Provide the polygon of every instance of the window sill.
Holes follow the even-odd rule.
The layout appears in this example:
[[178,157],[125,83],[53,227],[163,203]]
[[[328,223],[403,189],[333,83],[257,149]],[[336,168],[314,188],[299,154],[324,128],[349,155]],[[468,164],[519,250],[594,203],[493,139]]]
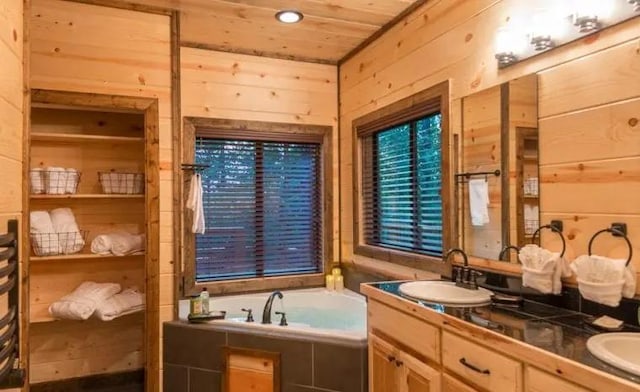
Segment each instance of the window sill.
[[315,274],[295,275],[277,277],[257,278],[201,283],[197,283],[191,287],[187,287],[184,294],[187,296],[198,294],[205,286],[211,295],[219,295],[236,294],[256,292],[261,292],[273,290],[298,289],[322,286],[325,284],[323,272]]
[[416,254],[390,249],[366,245],[359,245],[354,249],[353,264],[397,279],[429,279],[440,278],[440,276],[450,276],[450,264],[443,262],[440,258]]

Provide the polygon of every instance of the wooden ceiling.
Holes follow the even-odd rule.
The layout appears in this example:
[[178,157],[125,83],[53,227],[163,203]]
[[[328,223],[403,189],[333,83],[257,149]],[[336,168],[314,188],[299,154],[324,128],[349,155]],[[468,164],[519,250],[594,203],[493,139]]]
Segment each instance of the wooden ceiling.
[[[207,47],[212,49],[316,62],[335,63],[403,12],[424,1],[416,0],[133,0],[136,4],[181,10],[181,40],[186,46]],[[283,9],[296,9],[304,14],[303,22],[292,25],[282,24],[275,19],[275,13]]]

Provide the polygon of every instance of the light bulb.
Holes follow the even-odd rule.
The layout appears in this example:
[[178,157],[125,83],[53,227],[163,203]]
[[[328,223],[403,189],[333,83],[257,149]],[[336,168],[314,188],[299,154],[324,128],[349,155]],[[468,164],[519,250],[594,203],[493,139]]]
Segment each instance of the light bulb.
[[517,61],[518,56],[522,50],[522,45],[521,34],[520,34],[512,29],[506,28],[501,28],[496,32],[495,49],[495,56],[499,63],[499,67],[503,67],[509,65]]
[[291,10],[284,10],[277,12],[275,16],[277,20],[283,23],[290,24],[296,23],[302,20],[303,18],[303,14],[297,11]]
[[539,10],[533,14],[531,23],[532,27],[531,38],[530,43],[534,45],[535,49],[538,51],[549,49],[555,45],[552,39],[555,35],[553,34],[559,24],[555,19],[552,13],[547,10]]

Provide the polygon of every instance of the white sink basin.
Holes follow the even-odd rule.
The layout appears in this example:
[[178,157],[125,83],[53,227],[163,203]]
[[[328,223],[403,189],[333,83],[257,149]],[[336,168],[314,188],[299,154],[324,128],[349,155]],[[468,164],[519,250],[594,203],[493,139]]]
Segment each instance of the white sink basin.
[[587,342],[587,348],[594,356],[612,366],[636,375],[640,376],[640,333],[603,333],[589,338]]
[[473,290],[455,286],[455,282],[431,281],[416,281],[400,284],[399,289],[400,293],[405,296],[431,303],[462,307],[471,306],[482,306],[490,304],[492,292],[488,290],[481,288],[477,290]]

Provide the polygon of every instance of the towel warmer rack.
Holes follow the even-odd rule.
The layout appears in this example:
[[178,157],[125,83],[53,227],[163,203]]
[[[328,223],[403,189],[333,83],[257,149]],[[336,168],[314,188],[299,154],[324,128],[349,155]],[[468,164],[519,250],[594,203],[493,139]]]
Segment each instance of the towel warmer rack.
[[590,257],[592,254],[592,245],[596,237],[604,233],[611,233],[615,237],[620,237],[624,239],[627,245],[629,250],[629,254],[628,258],[626,262],[626,266],[629,266],[633,255],[633,248],[630,240],[627,235],[627,227],[626,223],[612,223],[611,227],[601,230],[595,233],[591,238],[588,245],[588,253]]
[[20,336],[19,319],[20,309],[19,300],[18,245],[18,220],[8,220],[8,233],[0,236],[0,248],[6,248],[0,252],[0,260],[7,260],[6,266],[0,268],[0,278],[6,278],[5,282],[0,285],[0,296],[8,293],[8,312],[0,318],[0,330],[5,330],[0,335],[0,385],[0,389],[20,388],[24,385],[25,377],[25,371],[19,367],[20,353]]
[[534,233],[532,237],[532,244],[535,244],[538,236],[543,229],[548,229],[557,234],[561,238],[562,244],[562,249],[560,257],[564,256],[566,249],[566,242],[565,238],[563,234],[563,222],[559,220],[552,220],[550,224],[544,225],[539,227]]

